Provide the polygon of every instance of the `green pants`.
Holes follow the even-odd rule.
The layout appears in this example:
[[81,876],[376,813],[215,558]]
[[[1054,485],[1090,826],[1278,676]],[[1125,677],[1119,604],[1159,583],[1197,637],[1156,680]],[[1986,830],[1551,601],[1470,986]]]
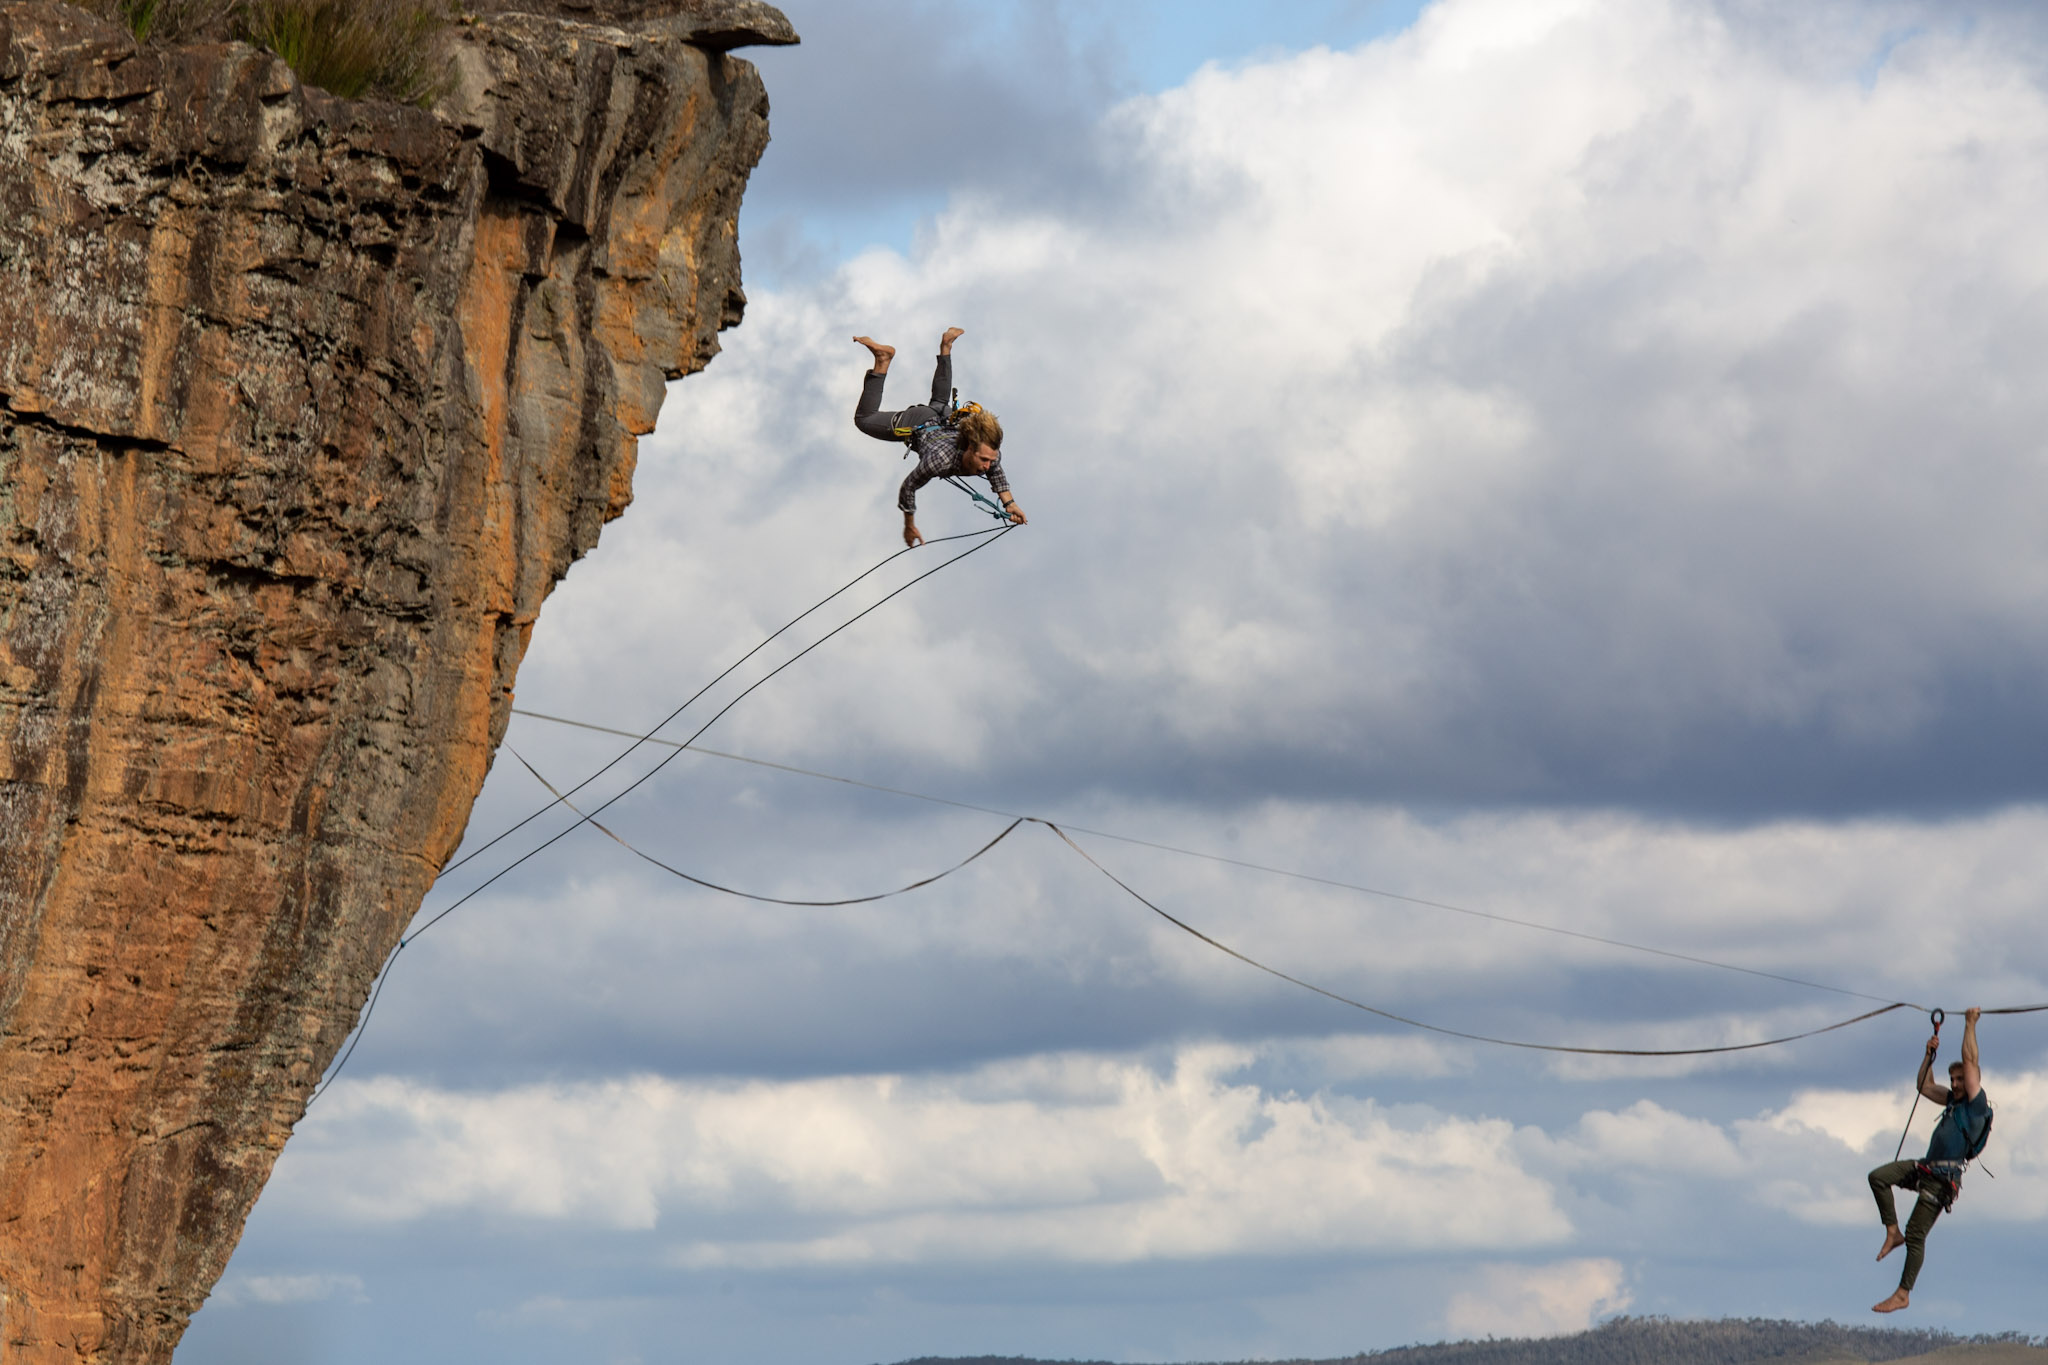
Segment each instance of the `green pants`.
[[[1910,1292],[1914,1286],[1924,1259],[1926,1237],[1942,1210],[1938,1195],[1928,1190],[1921,1191],[1916,1205],[1903,1231],[1905,1242],[1905,1260],[1899,1288]],[[1885,1227],[1890,1228],[1898,1226],[1893,1187],[1911,1190],[1919,1189],[1920,1174],[1914,1161],[1898,1161],[1880,1166],[1869,1173],[1869,1182]]]

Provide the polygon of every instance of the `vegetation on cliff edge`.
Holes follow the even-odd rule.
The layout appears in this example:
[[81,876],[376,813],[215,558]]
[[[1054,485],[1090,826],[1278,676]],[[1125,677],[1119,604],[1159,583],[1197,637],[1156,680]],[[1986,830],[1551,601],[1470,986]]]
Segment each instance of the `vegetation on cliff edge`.
[[432,64],[432,37],[457,17],[453,0],[75,0],[90,11],[125,22],[139,41],[171,44],[236,38],[265,48],[282,58],[305,83],[347,98],[386,98],[408,103],[428,103],[445,89],[445,75]]

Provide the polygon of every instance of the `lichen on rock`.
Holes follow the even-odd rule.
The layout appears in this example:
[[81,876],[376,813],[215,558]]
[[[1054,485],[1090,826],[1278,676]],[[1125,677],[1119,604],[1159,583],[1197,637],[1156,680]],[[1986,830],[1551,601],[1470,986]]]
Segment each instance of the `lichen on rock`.
[[338,99],[303,85],[275,57],[239,43],[140,49],[124,30],[52,0],[0,2],[0,1362],[164,1361],[220,1272],[308,1094],[352,1026],[375,972],[457,843],[508,718],[513,680],[543,598],[630,499],[636,438],[652,429],[667,381],[703,367],[743,308],[734,225],[745,180],[766,142],[766,95],[736,45],[795,40],[779,13],[752,0],[551,0],[494,6],[444,35],[453,90],[431,110]]

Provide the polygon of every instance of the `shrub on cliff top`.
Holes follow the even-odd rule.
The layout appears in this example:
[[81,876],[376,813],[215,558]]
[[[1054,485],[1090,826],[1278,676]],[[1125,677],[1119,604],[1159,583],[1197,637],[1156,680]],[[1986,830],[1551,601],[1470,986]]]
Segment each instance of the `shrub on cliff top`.
[[444,76],[431,66],[432,37],[455,18],[454,0],[81,0],[87,9],[124,21],[139,40],[171,44],[232,38],[263,46],[284,60],[304,82],[347,98],[379,97],[426,104],[444,90]]
[[425,102],[441,92],[443,78],[429,66],[431,38],[452,18],[449,5],[431,0],[251,0],[246,9],[245,37],[275,52],[306,82],[350,99],[374,94],[407,102]]

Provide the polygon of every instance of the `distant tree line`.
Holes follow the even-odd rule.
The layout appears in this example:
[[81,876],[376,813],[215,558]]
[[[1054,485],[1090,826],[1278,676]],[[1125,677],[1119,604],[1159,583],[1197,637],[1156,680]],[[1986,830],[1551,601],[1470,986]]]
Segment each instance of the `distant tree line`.
[[[1619,1317],[1587,1332],[1563,1337],[1482,1340],[1402,1347],[1322,1361],[1270,1362],[1266,1365],[1751,1365],[1755,1362],[1804,1358],[1806,1365],[1827,1361],[1864,1361],[1873,1365],[1959,1346],[2044,1344],[2020,1332],[1966,1337],[1940,1330],[1842,1326],[1831,1321],[1816,1324],[1766,1319],[1679,1321],[1658,1317]],[[922,1357],[901,1365],[1110,1365],[1106,1362],[1049,1362],[1020,1357]]]

